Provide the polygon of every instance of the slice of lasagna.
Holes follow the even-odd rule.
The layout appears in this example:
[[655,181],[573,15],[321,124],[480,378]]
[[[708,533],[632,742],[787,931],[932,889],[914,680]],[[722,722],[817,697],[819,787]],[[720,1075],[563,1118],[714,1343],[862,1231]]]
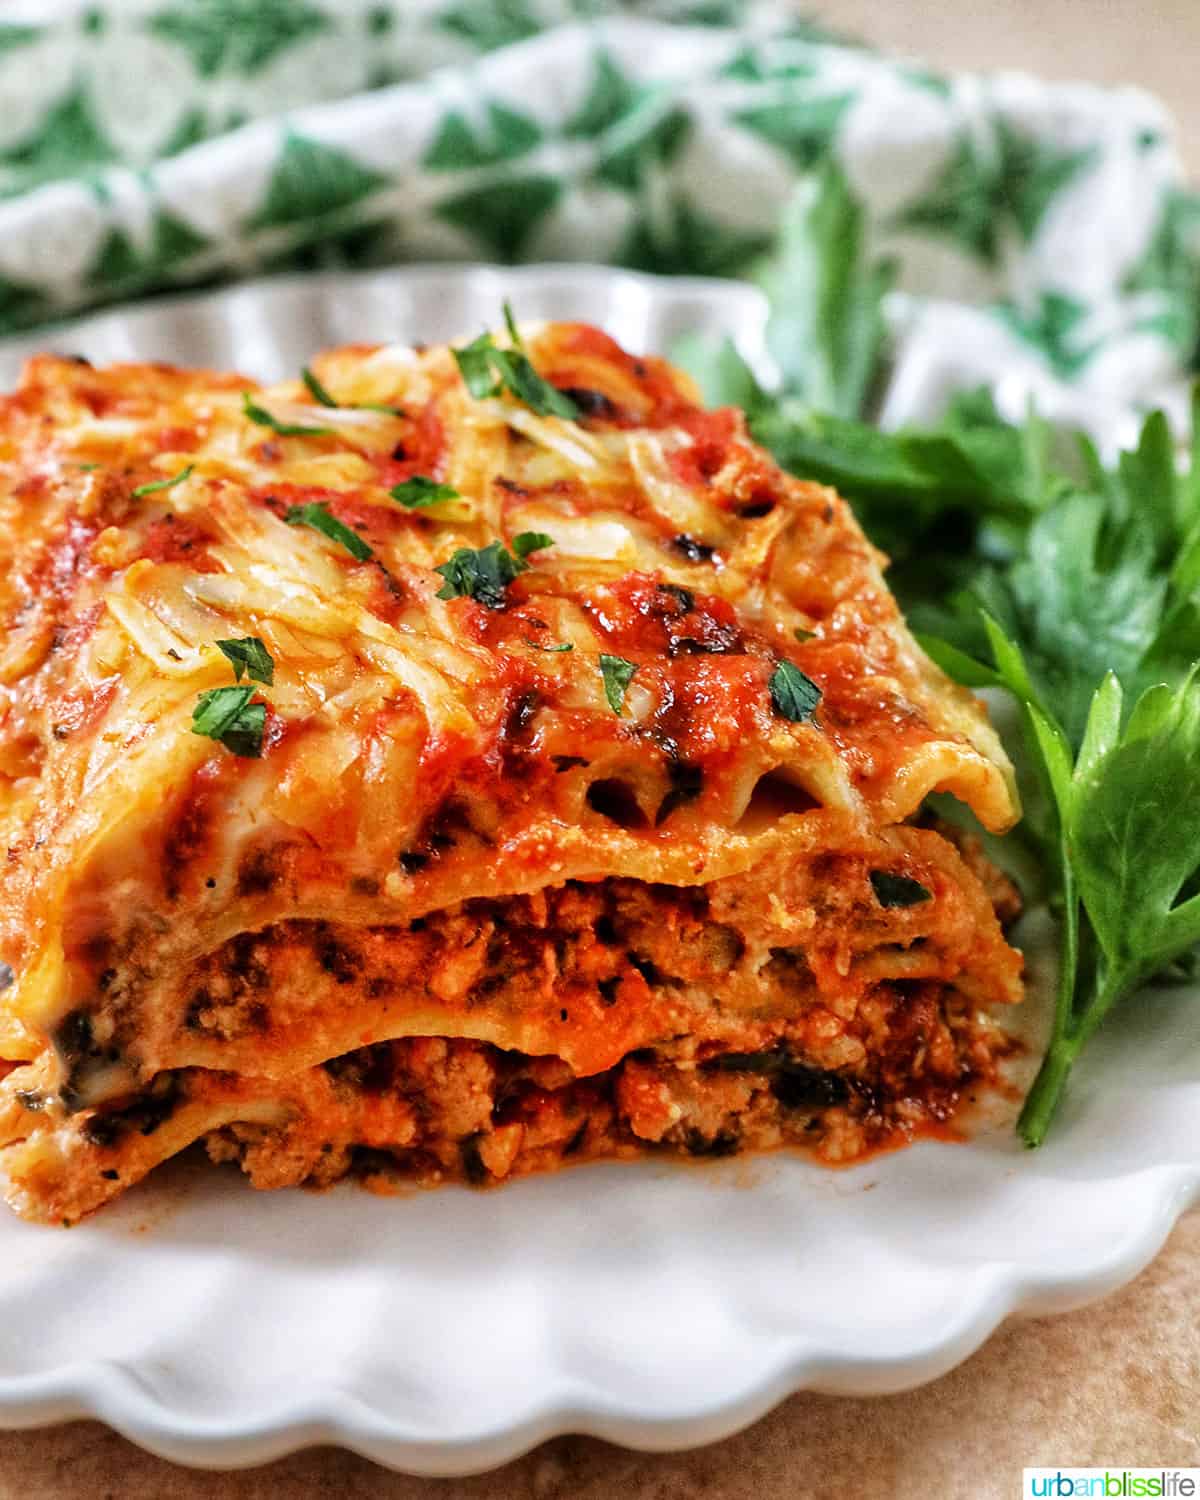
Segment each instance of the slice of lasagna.
[[1016,818],[1012,773],[978,703],[939,674],[912,641],[881,578],[881,561],[835,492],[788,476],[749,440],[737,410],[704,411],[689,381],[660,360],[634,358],[593,327],[510,327],[460,348],[353,347],[325,354],[301,380],[263,390],[236,376],[37,358],[0,409],[0,821],[7,853],[0,904],[0,953],[13,975],[0,1001],[0,1158],[12,1207],[31,1218],[72,1222],[197,1140],[263,1188],[341,1179],[490,1182],[583,1159],[666,1150],[701,1156],[798,1142],[839,1163],[949,1120],[964,1092],[991,1078],[1003,1040],[985,1008],[1019,1000],[1021,963],[997,920],[1011,894],[978,857],[922,814],[929,793],[952,792],[994,831]]

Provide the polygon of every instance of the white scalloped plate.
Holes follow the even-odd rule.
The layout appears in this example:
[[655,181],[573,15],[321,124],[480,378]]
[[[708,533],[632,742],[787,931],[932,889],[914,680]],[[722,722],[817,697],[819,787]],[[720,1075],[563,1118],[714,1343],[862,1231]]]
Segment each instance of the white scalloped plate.
[[[937,1376],[971,1353],[1007,1314],[1060,1311],[1110,1292],[1142,1269],[1200,1188],[1200,1012],[1194,992],[1150,992],[1101,1035],[1078,1074],[1048,1146],[1023,1154],[1011,1133],[1011,1105],[967,1145],[929,1143],[837,1173],[788,1155],[696,1165],[652,1163],[584,1167],[483,1194],[458,1189],[380,1200],[349,1186],[328,1195],[252,1193],[234,1174],[184,1161],[69,1233],[0,1219],[0,1424],[16,1426],[94,1415],[164,1457],[212,1467],[258,1463],[308,1443],[336,1442],[409,1472],[456,1475],[488,1468],[561,1431],[587,1431],[635,1447],[665,1449],[711,1441],[742,1427],[796,1388],[858,1394],[895,1391]],[[277,378],[328,342],[451,337],[491,323],[506,291],[522,315],[576,316],[603,323],[630,346],[658,350],[689,327],[731,332],[761,365],[763,306],[751,288],[569,267],[504,270],[441,267],[272,282],[106,314],[32,342],[106,359],[148,357],[231,366]],[[0,351],[0,381],[12,378],[11,345]]]

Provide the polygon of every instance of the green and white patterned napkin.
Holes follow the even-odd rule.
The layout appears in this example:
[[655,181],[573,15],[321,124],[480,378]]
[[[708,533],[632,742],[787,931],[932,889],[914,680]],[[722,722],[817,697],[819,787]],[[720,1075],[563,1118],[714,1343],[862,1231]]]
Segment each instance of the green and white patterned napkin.
[[1001,408],[1036,398],[1049,415],[1081,418],[1110,438],[1133,410],[1171,396],[1194,360],[1200,299],[1200,208],[1183,183],[1163,109],[1142,92],[1042,84],[1022,76],[944,75],[846,43],[771,6],[716,3],[620,5],[593,0],[132,0],[9,0],[0,20],[0,332],[28,328],[89,306],[269,271],[427,259],[605,261],[654,271],[739,275],[769,248],[787,198],[824,158],[835,155],[866,211],[873,249],[897,260],[897,369],[884,416],[893,422],[926,413],[950,387],[999,380]]

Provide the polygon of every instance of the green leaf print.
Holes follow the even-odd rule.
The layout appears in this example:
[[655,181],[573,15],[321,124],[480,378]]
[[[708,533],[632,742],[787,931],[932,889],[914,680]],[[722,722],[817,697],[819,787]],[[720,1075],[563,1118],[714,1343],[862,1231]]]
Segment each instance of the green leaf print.
[[1026,243],[1032,240],[1050,203],[1095,157],[1095,148],[1060,150],[1018,132],[1001,119],[997,126],[997,135],[1001,146],[1002,178],[1008,185],[1008,196],[1013,216]]
[[996,124],[991,142],[980,143],[974,136],[962,134],[936,181],[896,217],[896,227],[924,230],[948,238],[989,265],[998,265],[1005,226],[1014,227],[1024,243],[1032,240],[1051,201],[1094,159],[1094,149],[1064,151],[1019,133],[1005,122]]
[[771,240],[770,234],[745,230],[719,221],[699,210],[683,194],[676,194],[670,202],[667,213],[654,223],[645,215],[640,216],[616,257],[619,263],[638,269],[664,274],[739,275],[765,251]]
[[748,45],[740,48],[719,70],[718,77],[748,82],[763,82],[781,78],[808,79],[816,76],[818,70],[814,63],[798,62],[776,62],[772,55],[775,49],[761,49]]
[[162,157],[170,157],[203,141],[219,131],[209,127],[205,113],[202,109],[195,107],[186,111],[175,124],[166,138],[158,148],[157,154]]
[[866,44],[854,36],[831,27],[810,16],[796,19],[788,24],[782,34],[787,37],[821,45],[828,45],[854,49],[864,49]]
[[1140,320],[1135,326],[1142,331],[1157,332],[1169,340],[1187,357],[1193,354],[1200,329],[1200,196],[1171,187],[1164,196],[1157,228],[1143,253],[1126,274],[1121,287],[1127,292],[1159,294],[1160,308]]
[[525,39],[538,33],[541,27],[531,8],[522,0],[468,0],[438,17],[438,24],[442,29],[458,36],[483,53]]
[[141,274],[142,261],[139,254],[123,231],[114,229],[107,236],[99,252],[86,273],[86,279],[89,283],[109,288],[122,285],[133,280]]
[[0,23],[0,55],[38,40],[43,34],[42,28],[25,24]]
[[0,328],[15,329],[30,326],[43,321],[53,315],[52,305],[39,288],[15,282],[0,275]]
[[439,203],[434,210],[437,217],[477,237],[492,256],[503,261],[515,261],[519,258],[542,218],[557,202],[563,190],[560,179],[541,174],[509,179],[463,193]]
[[724,27],[738,25],[742,19],[740,0],[692,0],[661,7],[666,13],[662,18],[679,25]]
[[830,153],[834,137],[842,117],[854,97],[851,93],[819,96],[798,96],[773,104],[736,111],[731,117],[735,122],[754,132],[785,152],[801,170],[809,170]]
[[990,264],[995,264],[999,257],[999,214],[1003,205],[996,201],[1003,186],[998,174],[997,164],[982,157],[970,137],[961,136],[936,181],[895,219],[896,227],[924,230],[947,237],[964,249]]
[[358,268],[392,264],[403,258],[404,246],[400,226],[392,219],[373,219],[347,229],[322,234],[315,242],[289,245],[264,257],[260,265],[263,272],[294,270],[317,271],[349,267]]
[[52,180],[79,175],[88,168],[107,164],[115,160],[117,153],[97,124],[88,96],[81,86],[64,96],[43,118],[36,132],[21,144],[0,152],[0,195],[10,196]]
[[208,248],[210,241],[188,224],[165,210],[160,210],[155,217],[151,243],[150,257],[156,266],[167,265]]
[[944,100],[949,99],[953,92],[950,80],[943,75],[921,66],[907,64],[899,69],[900,76],[913,86]]
[[614,133],[615,140],[599,156],[594,174],[597,179],[617,188],[632,192],[640,189],[648,171],[654,167],[667,165],[683,147],[691,128],[690,116],[682,109],[665,107],[665,100],[647,100],[621,130]]
[[563,133],[570,138],[591,138],[599,136],[636,108],[644,92],[621,71],[610,54],[601,48],[594,56],[592,77],[588,92],[579,108],[564,124]]
[[1057,375],[1071,377],[1088,362],[1097,351],[1102,341],[1080,346],[1075,335],[1089,312],[1087,305],[1077,299],[1058,291],[1043,291],[1038,296],[1036,307],[1032,312],[1025,311],[1012,302],[1003,302],[995,305],[993,311],[1014,333],[1041,353]]
[[389,182],[385,176],[363,166],[347,153],[290,131],[286,136],[261,206],[245,226],[253,229],[302,223],[337,212],[361,200]]
[[260,71],[279,54],[302,39],[326,30],[331,25],[327,14],[302,0],[178,0],[149,17],[148,29],[164,39],[178,43],[188,51],[198,75],[206,79],[226,70],[250,77]]
[[445,117],[423,160],[423,165],[429,170],[452,171],[489,166],[518,158],[541,144],[543,132],[535,120],[494,101],[487,103],[484,122],[475,128],[459,111],[452,112]]
[[637,85],[623,73],[609,53],[600,49],[593,60],[593,73],[588,92],[578,110],[566,121],[562,132],[569,138],[595,140],[598,144],[593,176],[598,180],[625,191],[638,191],[650,167],[668,163],[681,149],[691,128],[688,113],[672,104],[668,91],[660,85]]
[[154,283],[179,263],[210,245],[208,239],[171,213],[161,210],[156,213],[149,242],[143,250],[121,229],[112,229],[84,277],[88,284],[110,291],[116,290],[128,294]]

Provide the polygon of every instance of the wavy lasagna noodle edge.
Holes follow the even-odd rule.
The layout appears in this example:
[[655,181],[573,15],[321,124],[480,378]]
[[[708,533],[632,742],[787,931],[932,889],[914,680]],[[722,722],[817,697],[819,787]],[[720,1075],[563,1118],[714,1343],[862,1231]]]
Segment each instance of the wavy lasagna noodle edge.
[[[989,1010],[1021,999],[1021,961],[1001,932],[1016,895],[972,843],[927,814],[926,797],[949,791],[998,832],[1018,815],[1011,770],[978,702],[944,678],[915,647],[882,580],[882,563],[835,492],[785,475],[748,438],[739,412],[702,410],[687,377],[580,324],[525,329],[532,365],[577,406],[577,418],[540,414],[504,388],[473,398],[449,349],[348,348],[316,361],[317,383],[258,388],[232,375],[38,358],[0,408],[0,818],[7,846],[0,951],[15,977],[0,1001],[0,1154],[10,1205],[28,1217],[71,1223],[197,1140],[263,1188],[341,1179],[492,1182],[589,1158],[665,1149],[698,1156],[800,1143],[828,1162],[845,1162],[951,1122],[965,1093],[993,1080],[1006,1043]],[[247,680],[262,742],[194,733],[200,695],[235,683],[217,641],[260,640],[274,667],[270,682]],[[815,708],[781,693],[781,674],[820,690]],[[456,592],[439,569],[459,552],[469,561]]]

